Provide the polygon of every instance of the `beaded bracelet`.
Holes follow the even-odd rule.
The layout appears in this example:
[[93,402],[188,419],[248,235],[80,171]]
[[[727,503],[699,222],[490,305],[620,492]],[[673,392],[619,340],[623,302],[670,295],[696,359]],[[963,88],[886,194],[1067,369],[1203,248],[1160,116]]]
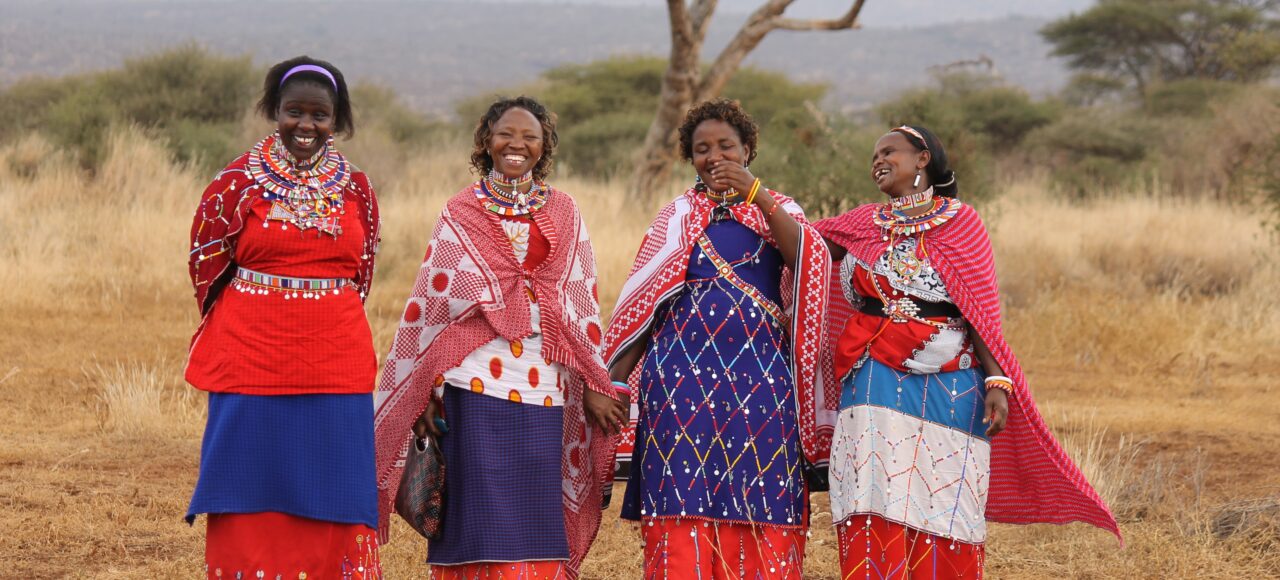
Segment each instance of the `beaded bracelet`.
[[776,200],[774,204],[766,215],[766,222],[769,222],[774,214],[777,210],[780,205]]
[[623,381],[611,381],[614,387],[615,391],[619,394],[630,396],[632,394],[632,390],[629,385],[629,384]]
[[1014,393],[1013,381],[1007,377],[998,375],[986,377],[984,382],[987,389],[994,388],[1005,391],[1007,395],[1012,396]]

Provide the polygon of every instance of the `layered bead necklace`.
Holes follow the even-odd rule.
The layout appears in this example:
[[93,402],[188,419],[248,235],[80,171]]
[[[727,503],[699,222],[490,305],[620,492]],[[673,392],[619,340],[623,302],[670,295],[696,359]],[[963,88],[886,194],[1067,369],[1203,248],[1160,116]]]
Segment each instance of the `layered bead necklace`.
[[278,221],[286,231],[290,223],[301,230],[313,229],[336,238],[341,233],[340,216],[345,212],[343,206],[343,194],[351,179],[350,167],[345,158],[334,146],[332,135],[316,155],[300,163],[285,149],[278,132],[263,139],[251,150],[248,165],[249,174],[264,191],[263,197],[273,203],[263,226],[268,227],[270,221]]
[[[549,197],[549,188],[533,179],[531,171],[517,179],[510,179],[492,169],[474,190],[475,195],[487,210],[508,217],[525,215],[543,208]],[[520,187],[529,186],[528,192],[520,192]]]
[[[882,241],[889,242],[887,250],[889,264],[895,275],[904,283],[912,279],[928,267],[928,259],[922,237],[926,232],[940,226],[955,216],[962,205],[957,199],[946,197],[932,198],[932,187],[922,192],[902,197],[915,198],[899,203],[901,197],[883,205],[873,215],[873,222],[882,229]],[[916,235],[915,250],[909,253],[894,251],[899,239]],[[905,214],[906,209],[894,207],[900,205],[908,209],[921,206],[929,202],[933,206],[927,211],[917,216],[909,216]]]

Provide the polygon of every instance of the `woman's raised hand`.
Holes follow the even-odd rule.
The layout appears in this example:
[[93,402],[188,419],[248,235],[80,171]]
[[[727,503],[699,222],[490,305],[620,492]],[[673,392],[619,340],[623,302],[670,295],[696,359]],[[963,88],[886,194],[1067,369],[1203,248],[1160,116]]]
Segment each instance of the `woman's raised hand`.
[[722,191],[729,187],[736,190],[745,197],[750,190],[756,178],[747,167],[736,161],[723,160],[712,162],[709,167],[712,178],[712,190]]

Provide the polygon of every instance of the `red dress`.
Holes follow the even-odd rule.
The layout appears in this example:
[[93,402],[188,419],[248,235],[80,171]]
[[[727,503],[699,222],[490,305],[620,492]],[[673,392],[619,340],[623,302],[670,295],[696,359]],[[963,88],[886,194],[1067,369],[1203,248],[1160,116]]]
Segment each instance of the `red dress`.
[[[377,366],[371,332],[359,294],[351,285],[319,297],[306,298],[279,291],[247,292],[235,282],[225,287],[193,338],[185,379],[198,389],[213,392],[271,395],[372,392]],[[354,279],[363,251],[365,228],[356,212],[348,209],[340,216],[341,232],[336,238],[313,229],[305,230],[265,219],[273,204],[260,196],[247,207],[243,228],[236,243],[234,266],[272,275],[314,279]],[[345,195],[345,207],[354,208],[359,201],[354,194]]]

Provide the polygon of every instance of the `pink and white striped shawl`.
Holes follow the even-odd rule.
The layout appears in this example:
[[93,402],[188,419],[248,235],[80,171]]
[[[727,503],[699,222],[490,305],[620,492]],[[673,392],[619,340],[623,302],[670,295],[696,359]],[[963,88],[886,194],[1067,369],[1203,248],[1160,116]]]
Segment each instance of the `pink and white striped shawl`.
[[375,440],[380,509],[380,534],[385,538],[414,423],[426,406],[433,390],[441,385],[443,372],[457,366],[468,354],[498,336],[513,341],[532,334],[525,280],[530,280],[539,299],[544,342],[542,356],[571,370],[565,389],[562,469],[564,512],[571,557],[569,568],[575,575],[599,529],[603,488],[610,480],[617,441],[587,424],[583,408],[584,388],[616,398],[602,362],[596,266],[592,246],[576,205],[568,194],[553,189],[547,204],[531,215],[550,242],[550,254],[528,275],[516,258],[496,214],[484,209],[473,193],[478,184],[467,187],[450,199],[441,213],[388,355],[376,393]]
[[[825,313],[830,272],[830,255],[820,235],[808,223],[800,206],[787,196],[768,190],[780,207],[802,225],[796,268],[785,268],[780,282],[785,308],[791,317],[792,369],[799,413],[801,441],[807,461],[824,464],[829,454],[839,396],[839,383],[822,383],[818,368],[825,346]],[[684,286],[691,251],[707,227],[716,204],[691,188],[662,208],[647,231],[611,319],[605,339],[605,360],[611,364],[627,347],[650,333],[657,307],[677,294]],[[729,207],[735,220],[751,229],[772,245],[778,246],[759,206],[738,204]],[[634,389],[640,373],[632,373],[631,380]]]
[[[1009,414],[1006,429],[992,440],[990,484],[985,517],[991,521],[1016,524],[1084,522],[1112,532],[1123,541],[1113,514],[1048,429],[1033,400],[1017,358],[1003,337],[996,271],[988,234],[977,212],[966,203],[954,218],[924,235],[922,241],[932,266],[938,271],[961,314],[976,331],[1015,386],[1015,395],[1009,399]],[[871,218],[879,204],[866,204],[840,216],[819,221],[814,225],[823,236],[841,246],[865,263],[874,263],[889,247]],[[831,336],[838,335],[853,310],[840,289],[838,275],[833,277],[828,325]],[[832,374],[829,357],[824,362],[824,370]]]

